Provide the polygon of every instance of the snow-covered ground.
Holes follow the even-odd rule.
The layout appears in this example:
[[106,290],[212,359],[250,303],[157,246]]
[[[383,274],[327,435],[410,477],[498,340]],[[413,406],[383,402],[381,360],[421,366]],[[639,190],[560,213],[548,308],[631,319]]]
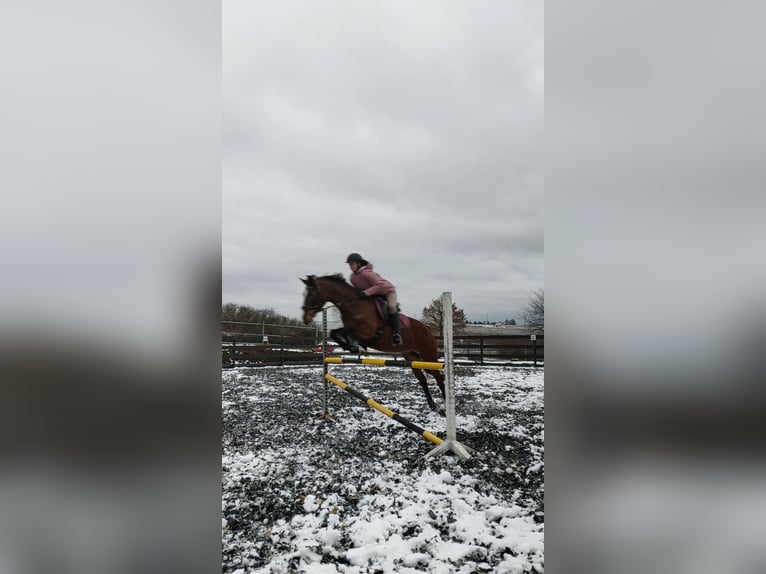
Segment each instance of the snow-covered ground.
[[[543,370],[511,367],[456,367],[457,439],[474,451],[471,460],[461,461],[451,455],[423,459],[434,445],[336,387],[329,384],[329,409],[336,422],[327,422],[315,416],[322,411],[322,368],[274,368],[229,369],[223,372],[223,468],[222,519],[223,573],[305,573],[314,574],[398,572],[407,573],[542,572],[544,568],[543,538],[544,456]],[[329,371],[355,388],[444,439],[444,419],[427,408],[421,389],[409,370],[356,365],[332,365]]]

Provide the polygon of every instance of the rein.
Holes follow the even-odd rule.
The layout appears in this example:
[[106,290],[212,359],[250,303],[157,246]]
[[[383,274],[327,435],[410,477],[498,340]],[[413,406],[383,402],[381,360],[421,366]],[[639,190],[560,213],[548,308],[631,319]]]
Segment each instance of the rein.
[[342,309],[344,306],[349,305],[361,299],[361,297],[357,296],[345,302],[341,303],[333,303],[337,308]]

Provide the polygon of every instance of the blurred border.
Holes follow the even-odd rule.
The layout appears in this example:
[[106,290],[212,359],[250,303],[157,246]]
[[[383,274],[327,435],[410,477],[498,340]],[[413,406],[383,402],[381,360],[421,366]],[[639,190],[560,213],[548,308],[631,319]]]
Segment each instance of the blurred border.
[[77,2],[71,3],[38,2],[8,7],[0,24],[0,69],[3,75],[1,148],[4,159],[0,179],[6,200],[0,218],[3,279],[0,283],[0,446],[0,572],[212,572],[220,570],[220,220],[220,141],[221,4],[206,2]]
[[[763,483],[763,353],[766,340],[765,269],[762,263],[764,197],[762,159],[764,83],[759,70],[764,39],[757,29],[766,9],[753,3],[704,6],[689,2],[620,4],[547,2],[546,9],[546,293],[547,297],[546,450],[546,566],[552,571],[583,572],[748,572],[764,569],[766,556],[752,530],[766,508],[758,485]],[[727,533],[722,523],[748,525]]]

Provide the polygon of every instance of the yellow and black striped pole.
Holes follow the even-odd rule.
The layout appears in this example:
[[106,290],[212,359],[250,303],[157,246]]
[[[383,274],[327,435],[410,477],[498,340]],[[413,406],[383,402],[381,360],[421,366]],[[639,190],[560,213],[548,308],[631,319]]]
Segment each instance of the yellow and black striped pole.
[[369,406],[381,412],[387,416],[398,422],[410,430],[419,434],[436,445],[440,444],[444,441],[430,432],[416,425],[407,419],[385,407],[374,400],[367,397],[361,393],[350,387],[344,382],[329,374],[325,374],[325,379],[329,381],[364,402]]
[[408,367],[419,369],[434,370],[439,370],[444,369],[444,363],[435,362],[413,361],[404,361],[380,359],[371,358],[357,359],[341,357],[326,357],[324,360],[325,363],[339,364],[343,363],[372,365],[381,366]]

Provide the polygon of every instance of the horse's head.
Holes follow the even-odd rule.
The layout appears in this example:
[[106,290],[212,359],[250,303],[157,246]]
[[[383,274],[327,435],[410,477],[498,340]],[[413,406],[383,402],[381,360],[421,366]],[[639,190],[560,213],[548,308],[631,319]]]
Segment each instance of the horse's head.
[[318,312],[322,310],[323,306],[326,301],[322,294],[319,286],[314,275],[308,275],[305,279],[300,279],[306,286],[302,308],[303,312],[303,320],[305,324],[310,323]]

